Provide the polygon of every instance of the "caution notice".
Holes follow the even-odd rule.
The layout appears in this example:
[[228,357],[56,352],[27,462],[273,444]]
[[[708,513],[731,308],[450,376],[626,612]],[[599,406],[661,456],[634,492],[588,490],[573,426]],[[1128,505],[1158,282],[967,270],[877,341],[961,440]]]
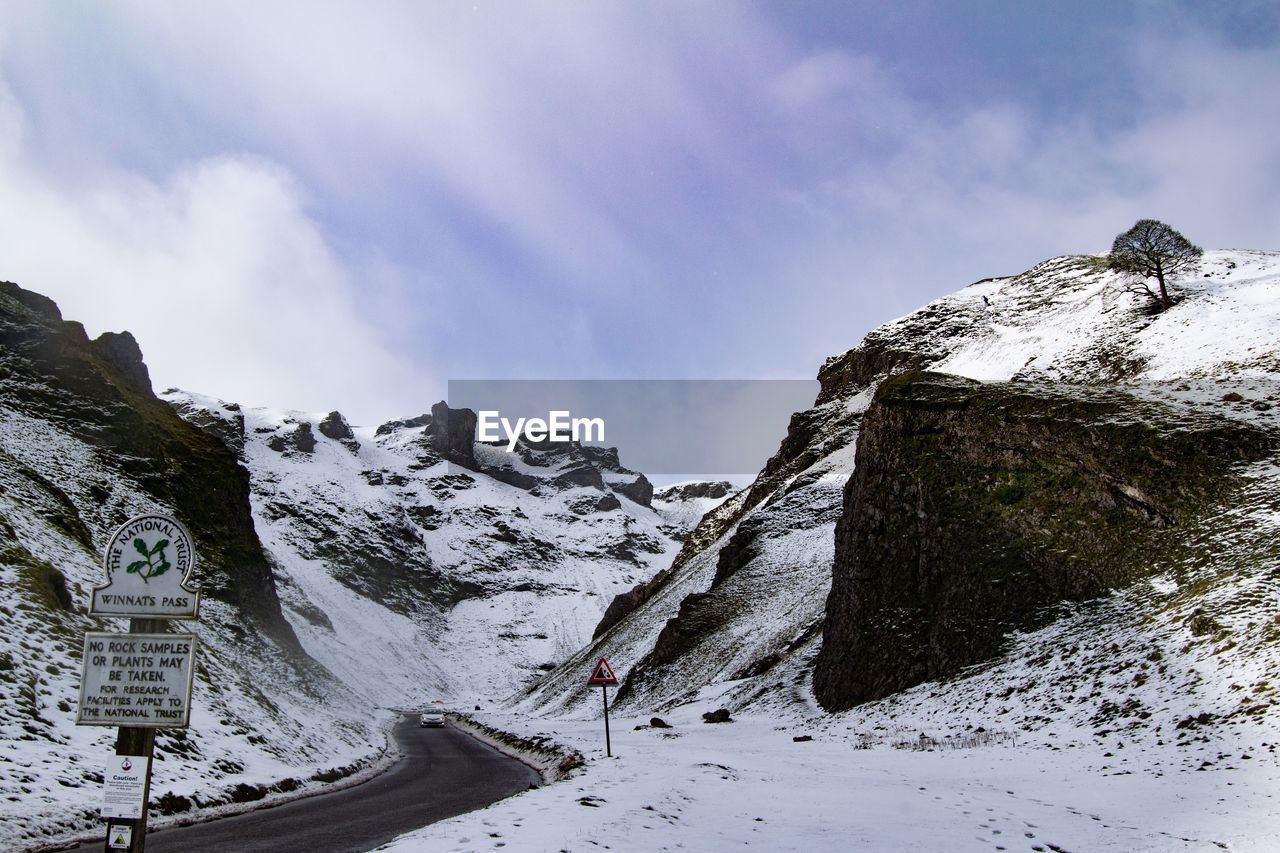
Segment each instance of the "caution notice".
[[[103,803],[100,814],[104,818],[117,818],[140,819],[146,806],[147,784],[149,776],[150,757],[144,756],[113,755],[108,761],[104,773]],[[123,828],[117,825],[113,827],[113,831]]]
[[77,720],[78,725],[136,726],[143,727],[187,727],[189,720],[191,685],[197,637],[189,634],[131,634],[85,633],[84,661]]

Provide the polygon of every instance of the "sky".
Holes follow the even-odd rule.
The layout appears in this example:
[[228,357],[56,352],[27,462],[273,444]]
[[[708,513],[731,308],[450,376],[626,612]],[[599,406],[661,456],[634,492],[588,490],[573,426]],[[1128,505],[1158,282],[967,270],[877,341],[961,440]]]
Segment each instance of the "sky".
[[818,2],[379,2],[61,3],[9,0],[0,5],[0,277],[49,296],[92,334],[127,329],[138,338],[157,390],[175,386],[247,405],[343,414],[360,426],[424,412],[460,379],[812,379],[825,359],[856,345],[867,331],[980,278],[1017,273],[1053,255],[1101,251],[1139,218],[1163,219],[1202,247],[1280,249],[1280,4],[1257,2]]

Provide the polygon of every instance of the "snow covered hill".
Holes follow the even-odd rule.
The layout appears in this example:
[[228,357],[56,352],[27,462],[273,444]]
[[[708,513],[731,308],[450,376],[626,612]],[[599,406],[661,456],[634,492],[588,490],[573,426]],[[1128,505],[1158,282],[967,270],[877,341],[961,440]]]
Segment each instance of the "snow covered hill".
[[200,620],[183,626],[200,639],[190,728],[157,735],[151,800],[157,814],[177,814],[306,789],[341,776],[384,748],[380,713],[301,651],[278,607],[274,585],[249,517],[248,478],[227,448],[190,427],[153,395],[137,345],[127,333],[89,340],[78,323],[63,321],[52,300],[0,282],[0,696],[0,848],[25,849],[73,832],[102,828],[98,815],[105,758],[113,751],[115,728],[74,726],[84,632],[128,630],[127,620],[88,617],[89,591],[105,582],[101,552],[115,528],[133,515],[155,512],[183,517],[195,539],[196,575],[203,590]]
[[[981,281],[871,332],[860,346],[828,361],[818,374],[823,386],[814,408],[794,416],[787,438],[753,485],[704,520],[671,571],[660,577],[645,602],[610,631],[514,701],[523,712],[594,715],[597,707],[581,673],[602,655],[628,679],[619,693],[620,706],[635,713],[658,711],[713,694],[731,708],[811,707],[813,664],[821,646],[833,565],[836,521],[847,508],[844,488],[853,471],[860,424],[880,382],[888,375],[920,369],[990,381],[1056,384],[1059,393],[1113,388],[1138,398],[1210,415],[1278,435],[1280,404],[1280,253],[1255,251],[1207,251],[1197,277],[1178,283],[1184,297],[1172,310],[1154,315],[1118,274],[1108,271],[1104,255],[1053,258],[1018,276]],[[1250,541],[1270,542],[1275,522],[1262,513]],[[1267,483],[1267,463],[1248,469],[1246,480]],[[1253,612],[1256,624],[1270,623],[1269,613]]]
[[[211,552],[193,729],[160,739],[156,789],[169,811],[296,788],[377,752],[386,707],[445,701],[507,708],[491,718],[509,728],[559,736],[588,752],[592,768],[574,796],[550,789],[423,834],[427,847],[449,838],[464,850],[499,817],[553,840],[596,782],[617,788],[636,850],[658,820],[667,846],[721,837],[678,828],[682,812],[785,849],[822,849],[828,818],[870,844],[939,844],[953,821],[895,832],[805,808],[839,808],[793,733],[849,753],[821,759],[831,776],[868,789],[889,773],[898,792],[880,801],[884,809],[910,808],[912,773],[929,774],[953,812],[997,809],[996,791],[966,788],[963,757],[974,745],[1019,751],[974,757],[968,768],[1033,786],[1042,753],[1062,782],[973,827],[973,850],[1005,845],[1012,827],[1046,849],[1197,849],[1216,843],[1261,850],[1280,833],[1238,820],[1263,804],[1232,780],[1267,786],[1280,778],[1280,722],[1271,675],[1280,663],[1275,607],[1280,557],[1280,252],[1210,251],[1172,310],[1153,314],[1098,255],[1054,258],[1018,276],[980,281],[882,327],[823,366],[814,408],[795,414],[777,452],[746,491],[699,485],[657,491],[607,449],[521,445],[514,452],[474,442],[474,417],[439,403],[430,414],[373,427],[351,427],[340,414],[255,410],[177,390],[154,397],[132,338],[88,340],[45,299],[6,285],[0,392],[0,567],[8,594],[0,604],[0,681],[13,698],[0,710],[2,843],[30,843],[98,822],[90,806],[107,734],[71,725],[81,632],[102,626],[79,603],[100,576],[98,549],[116,523],[145,509],[177,513]],[[1062,597],[1004,596],[1029,610],[1000,614],[972,658],[945,652],[855,708],[841,687],[816,703],[814,667],[857,646],[827,604],[834,589],[866,569],[867,537],[880,517],[999,525],[1019,584],[1026,553],[1114,558],[1115,573],[1064,576]],[[1068,527],[1050,524],[1043,480],[1009,476],[1011,456],[1093,468],[1063,499],[1093,501],[1081,518],[1104,519],[1110,539],[1072,543]],[[657,757],[611,771],[589,747],[600,698],[584,681],[600,656],[624,677],[616,708],[634,745]],[[1177,454],[1213,475],[1194,482],[1130,470],[1111,439],[1128,431],[1175,437]],[[918,550],[906,605],[928,600],[949,568],[944,547]],[[953,491],[919,487],[925,469],[896,464],[914,448],[943,468]],[[746,750],[733,726],[699,728],[701,712],[729,707],[758,745]],[[766,811],[781,783],[808,824]],[[1109,807],[1098,789],[1125,803],[1158,803],[1150,818]],[[1179,801],[1208,791],[1218,805],[1179,811]],[[684,730],[634,729],[659,712]],[[1069,433],[1076,444],[1057,454],[1034,449]],[[981,602],[970,583],[937,598]],[[836,526],[860,514],[869,526],[839,537]],[[900,758],[927,749],[960,751],[958,758]],[[214,495],[182,485],[191,478],[220,485]],[[911,664],[915,638],[890,643]],[[574,824],[573,840],[595,841],[595,829]],[[862,750],[882,750],[858,770]]]
[[438,404],[431,414],[370,428],[351,428],[342,416],[249,409],[175,390],[162,395],[180,414],[236,447],[249,470],[254,525],[272,562],[283,610],[306,652],[376,704],[414,708],[438,699],[465,706],[499,700],[549,670],[586,643],[613,597],[665,567],[703,511],[720,502],[675,488],[655,494],[642,474],[622,468],[615,450],[572,444],[519,445],[515,451],[474,442],[474,415]]
[[[962,850],[1271,851],[1280,846],[1280,826],[1269,803],[1280,780],[1280,717],[1274,675],[1280,665],[1280,458],[1280,253],[1276,252],[1206,252],[1198,277],[1179,283],[1184,298],[1170,311],[1154,315],[1097,256],[1058,257],[1017,276],[979,282],[870,333],[861,345],[825,363],[816,407],[793,417],[788,435],[753,485],[705,517],[670,570],[650,580],[647,597],[605,634],[487,720],[525,734],[554,738],[584,752],[588,764],[572,783],[539,790],[404,837],[387,851],[494,849],[512,839],[567,850],[721,849],[742,845],[779,850]],[[938,519],[936,493],[910,482],[923,455],[957,484],[961,522],[979,508],[1013,529],[1048,517],[1034,481],[988,490],[990,473],[1030,447],[1009,437],[1054,441],[1060,416],[1063,436],[1096,435],[1110,442],[1090,461],[1086,441],[1062,453],[1084,467],[1115,463],[1081,480],[1074,501],[1091,482],[1106,487],[1083,515],[1106,518],[1115,528],[1056,545],[1062,556],[1124,553],[1124,538],[1147,556],[1129,582],[1030,612],[1032,626],[1011,630],[976,663],[840,712],[825,711],[814,698],[814,668],[821,649],[858,669],[863,658],[826,634],[833,570],[859,572],[860,558],[835,532],[841,518],[894,505],[892,494],[927,498],[922,520]],[[583,681],[601,655],[626,679],[614,708],[613,759],[600,746],[599,697]],[[887,473],[887,489],[864,491],[856,482],[861,458],[893,444],[922,452]],[[932,432],[895,432],[895,410],[906,405],[930,414],[913,422]],[[903,606],[917,606],[940,588],[919,577],[920,586],[897,591]],[[963,462],[981,449],[983,417],[990,428],[966,498]],[[1115,453],[1123,434],[1147,442],[1134,463]],[[1218,469],[1179,500],[1179,480],[1216,465]],[[1188,470],[1172,470],[1162,495],[1157,464],[1182,457]],[[717,708],[733,708],[733,722],[706,726],[700,715]],[[1144,470],[1156,478],[1146,493],[1129,476]],[[867,420],[878,437],[865,448],[857,442]],[[948,577],[948,567],[925,562],[934,577]],[[970,443],[963,454],[950,442],[958,434]],[[656,711],[674,728],[649,725]]]

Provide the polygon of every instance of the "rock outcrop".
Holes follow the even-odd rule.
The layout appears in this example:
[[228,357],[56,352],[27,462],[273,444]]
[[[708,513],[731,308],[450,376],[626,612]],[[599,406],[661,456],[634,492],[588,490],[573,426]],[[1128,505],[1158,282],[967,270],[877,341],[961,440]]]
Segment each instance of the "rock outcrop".
[[[1280,436],[1280,419],[1271,416],[1280,377],[1272,315],[1280,282],[1280,253],[1223,250],[1205,253],[1200,278],[1182,283],[1187,297],[1170,311],[1152,317],[1099,255],[1053,257],[1018,275],[976,282],[869,333],[857,347],[827,360],[818,373],[821,388],[813,408],[793,415],[785,438],[752,485],[704,516],[671,565],[646,583],[644,600],[521,700],[529,711],[585,708],[592,698],[580,686],[579,670],[603,656],[625,677],[616,701],[633,711],[657,710],[705,694],[708,685],[721,684],[732,707],[808,703],[819,649],[827,642],[823,674],[828,705],[839,708],[894,686],[854,684],[852,669],[863,665],[849,636],[823,637],[832,582],[838,517],[854,509],[845,487],[864,459],[856,444],[876,388],[896,375],[921,370],[1012,383],[1031,399],[1046,382],[1060,383],[1049,395],[1068,413],[1071,398],[1084,408],[1063,420],[1083,419],[1075,431],[1082,459],[1096,431],[1099,464],[1124,472],[1123,456],[1107,442],[1128,440],[1087,407],[1101,401],[1124,414],[1125,422],[1206,439],[1222,426],[1205,426],[1207,411],[1230,415],[1228,446],[1251,435],[1250,424]],[[1158,485],[1147,486],[1122,478],[1111,489],[1095,483],[1084,503],[1107,501],[1113,543],[1132,550],[1106,551],[1100,538],[1077,560],[1104,560],[1096,578],[1066,559],[1078,539],[1031,513],[1025,529],[993,533],[992,553],[1043,552],[1032,576],[1045,594],[1009,593],[1034,611],[1040,602],[1086,598],[1143,572],[1140,543],[1152,560],[1175,531],[1185,531],[1187,507]],[[992,615],[988,630],[974,630],[969,650],[930,648],[930,634],[886,642],[894,659],[928,673],[952,672],[958,660],[977,661],[1000,649],[1004,628],[1024,624],[1022,607]],[[1006,451],[999,426],[988,423],[987,435],[970,434],[973,464],[995,465]],[[1026,485],[993,481],[1002,514],[1029,508]],[[1231,483],[1192,463],[1188,469],[1205,474],[1200,486],[1188,486],[1202,504]],[[1044,446],[1047,465],[1062,465],[1051,419],[1023,455]],[[904,607],[935,608],[936,587],[903,589]],[[977,549],[976,540],[951,531],[946,548]],[[1213,459],[1252,458],[1246,450],[1227,448]],[[1076,510],[1064,492],[1064,518],[1092,518]],[[869,446],[885,440],[883,408]],[[855,550],[841,527],[842,561]],[[883,675],[892,665],[872,659],[869,668]],[[903,441],[928,443],[929,430]],[[1148,396],[1171,398],[1167,406],[1154,405]],[[900,482],[885,487],[901,491],[917,487]],[[939,618],[964,620],[944,607]],[[896,685],[920,681],[915,671]],[[927,542],[894,545],[906,551]],[[1001,600],[985,599],[997,611]]]
[[[103,468],[136,484],[159,505],[167,507],[189,527],[195,539],[201,563],[199,583],[205,594],[236,606],[275,639],[289,646],[297,643],[281,614],[273,579],[253,525],[250,511],[248,474],[228,446],[185,421],[153,394],[136,341],[125,333],[88,340],[80,323],[63,321],[54,302],[11,283],[0,283],[0,372],[5,377],[4,406],[32,418],[53,423],[100,451]],[[109,500],[109,485],[101,507],[80,507],[76,522],[103,535],[125,520],[134,508]]]
[[606,609],[600,621],[592,634],[593,639],[597,638],[619,622],[626,616],[646,601],[648,597],[646,584],[640,583],[629,590],[615,596]]
[[844,491],[844,511],[837,526],[833,583],[827,603],[823,645],[814,672],[814,694],[827,709],[843,709],[926,681],[943,678],[997,654],[1008,631],[1038,628],[1050,618],[1049,605],[1098,596],[1156,572],[1178,548],[1183,524],[1201,514],[1232,487],[1232,465],[1258,459],[1277,448],[1276,436],[1252,426],[1206,414],[1193,403],[1145,401],[1121,389],[1046,382],[987,383],[915,370],[884,381],[863,420],[854,472]]
[[354,454],[358,454],[360,445],[347,421],[339,411],[332,411],[319,423],[318,428],[321,435],[339,442]]
[[441,457],[448,461],[474,471],[478,466],[473,449],[475,440],[477,417],[474,411],[466,408],[452,409],[443,400],[433,405],[431,411],[431,421],[425,428],[425,432],[430,438],[432,446]]

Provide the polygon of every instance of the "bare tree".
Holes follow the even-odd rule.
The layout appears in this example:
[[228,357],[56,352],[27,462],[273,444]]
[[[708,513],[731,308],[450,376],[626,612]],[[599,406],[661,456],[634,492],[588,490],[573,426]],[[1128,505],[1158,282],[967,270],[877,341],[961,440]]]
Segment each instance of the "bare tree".
[[[1169,291],[1169,281],[1179,274],[1195,269],[1204,250],[1188,241],[1181,233],[1159,220],[1144,219],[1138,221],[1132,228],[1116,237],[1112,246],[1108,263],[1109,268],[1126,273],[1165,311],[1174,304]],[[1146,281],[1154,277],[1158,283],[1158,293],[1152,290]]]

